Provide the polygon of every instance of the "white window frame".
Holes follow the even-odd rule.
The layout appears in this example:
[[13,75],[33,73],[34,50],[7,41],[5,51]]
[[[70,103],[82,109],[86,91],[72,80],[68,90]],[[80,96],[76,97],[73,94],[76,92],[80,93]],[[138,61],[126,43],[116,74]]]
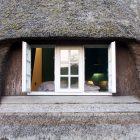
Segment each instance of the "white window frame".
[[[62,92],[63,93],[69,92],[67,93],[71,94],[69,93],[76,93],[74,92],[78,93],[78,92],[80,93],[84,91],[84,85],[83,81],[84,81],[83,71],[84,73],[83,69],[84,65],[83,61],[84,63],[83,58],[83,48],[79,46],[68,46],[64,47],[60,46],[57,46],[55,49],[55,92],[58,94]],[[74,89],[61,89],[60,86],[60,56],[61,58],[60,53],[61,50],[78,50],[79,52],[79,60],[78,65],[79,63],[78,67],[79,65],[78,71],[79,69],[78,74],[79,72],[78,79],[79,79],[78,86],[80,88]],[[69,77],[72,75],[68,74]]]
[[31,92],[31,49],[30,45],[25,42],[22,42],[22,92],[27,92],[27,93]]
[[114,93],[116,93],[116,45],[115,40],[113,43],[112,41],[108,48],[108,80],[109,78],[108,83],[108,88],[109,92]]
[[[114,93],[116,93],[116,52],[115,41],[111,43],[108,47],[108,76],[109,90],[106,92],[85,92],[84,89],[85,75],[83,74],[85,70],[84,69],[85,64],[84,53],[84,49],[85,47],[98,48],[104,48],[104,47],[99,45],[99,46],[90,45],[78,46],[74,46],[81,48],[81,53],[80,55],[84,57],[81,57],[80,65],[82,66],[79,66],[84,68],[80,71],[79,75],[84,75],[80,77],[83,82],[81,82],[79,91],[77,92],[76,92],[72,90],[66,91],[56,90],[59,87],[55,86],[55,89],[56,91],[53,92],[31,91],[31,60],[30,61],[27,58],[27,54],[29,54],[31,55],[31,47],[25,42],[22,42],[22,92],[28,93],[26,94],[29,95],[63,95],[68,96],[73,95],[71,96],[78,95],[85,95],[83,96],[90,95],[99,95],[97,96],[106,95],[111,95]],[[59,63],[56,63],[57,59],[56,56],[60,57],[58,53],[61,47],[64,47],[62,46],[55,46],[55,83],[56,86],[58,81],[57,76],[58,72],[56,68],[57,68]],[[67,47],[75,47],[73,46],[64,46]],[[30,64],[30,65],[26,63],[30,62]],[[30,75],[30,78],[27,77]],[[31,56],[30,55],[30,60],[31,58]],[[28,86],[27,84],[28,82]],[[29,86],[30,84],[30,88]]]

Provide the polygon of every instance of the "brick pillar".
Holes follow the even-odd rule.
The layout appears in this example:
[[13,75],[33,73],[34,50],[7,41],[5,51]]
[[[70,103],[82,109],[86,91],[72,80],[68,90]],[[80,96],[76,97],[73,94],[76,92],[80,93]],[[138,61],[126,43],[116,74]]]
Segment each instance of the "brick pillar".
[[0,44],[0,95],[2,95],[2,91],[4,90],[2,90],[4,85],[3,84],[4,76],[3,72],[5,69],[5,65],[4,65],[6,62],[6,56],[10,48],[10,44]]
[[[137,73],[136,73],[138,80],[139,88],[140,90],[140,44],[136,43],[138,44],[135,43],[134,45],[134,43],[129,46],[131,50],[133,56],[134,62],[136,66],[136,69]],[[138,94],[139,98],[140,96],[140,91]]]
[[3,90],[4,94],[2,95],[9,95],[7,96],[13,95],[11,96],[18,95],[22,95],[21,91],[22,83],[22,47],[21,42],[17,42],[15,43],[11,46],[7,56],[7,61],[5,67],[5,72],[4,72],[6,76],[4,82],[4,92]]

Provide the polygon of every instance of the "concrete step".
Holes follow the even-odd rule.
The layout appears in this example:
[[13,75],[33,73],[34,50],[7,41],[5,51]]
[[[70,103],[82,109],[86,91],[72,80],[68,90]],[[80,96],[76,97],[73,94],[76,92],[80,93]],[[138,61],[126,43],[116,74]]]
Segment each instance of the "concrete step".
[[136,103],[140,104],[140,99],[138,97],[132,96],[2,96],[1,99],[0,103],[3,104],[112,104],[110,103],[117,104],[131,104]]
[[14,113],[0,113],[0,139],[5,138],[4,140],[139,140],[140,138],[140,113],[18,113],[20,112],[16,113],[12,112]]
[[131,112],[140,112],[140,104],[1,104],[0,107],[0,113],[13,113],[11,112],[27,113],[34,112],[32,113],[45,112],[64,112],[62,113],[76,112],[83,113],[97,112],[101,113],[103,112],[107,113],[116,112],[126,112],[124,113]]
[[49,96],[51,97],[43,96],[45,97],[31,96],[26,96],[20,97],[4,97],[1,99],[0,110],[0,140],[140,140],[140,102],[138,98],[128,96],[122,97],[103,96],[99,97],[97,96],[85,97],[85,101],[82,95],[82,98],[76,97],[76,99],[73,97],[57,97]]
[[23,112],[25,113],[32,112],[36,113],[41,112],[81,112],[106,112],[140,112],[140,100],[135,97],[127,96],[119,96],[121,97],[114,96],[116,97],[110,96],[100,96],[102,97],[96,96],[84,96],[86,97],[80,96],[81,97],[77,96],[73,97],[73,96],[48,96],[41,97],[43,96],[18,96],[12,97],[14,96],[7,96],[9,97],[4,97],[1,99],[0,112],[1,113],[8,112]]

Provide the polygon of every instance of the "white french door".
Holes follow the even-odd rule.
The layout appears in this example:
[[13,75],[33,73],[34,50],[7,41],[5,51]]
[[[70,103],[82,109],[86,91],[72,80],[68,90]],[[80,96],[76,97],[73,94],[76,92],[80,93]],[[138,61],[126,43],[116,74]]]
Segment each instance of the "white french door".
[[26,42],[22,42],[22,92],[28,92],[28,94],[31,90],[31,47]]
[[83,92],[84,90],[84,81],[83,64],[83,48],[81,47],[56,47],[55,52],[55,91],[58,92]]
[[115,40],[113,43],[112,41],[108,48],[108,91],[111,93],[116,93],[116,45]]
[[[55,92],[50,93],[42,91],[42,93],[40,92],[33,93],[32,95],[109,95],[113,93],[116,93],[116,50],[115,42],[112,42],[108,48],[108,91],[106,92],[93,92],[95,91],[88,93],[84,92],[85,80],[85,57],[84,53],[85,47],[83,46],[56,46],[55,49],[55,71],[51,71],[55,73]],[[31,48],[26,42],[22,42],[22,92],[26,92],[30,94],[31,96]]]

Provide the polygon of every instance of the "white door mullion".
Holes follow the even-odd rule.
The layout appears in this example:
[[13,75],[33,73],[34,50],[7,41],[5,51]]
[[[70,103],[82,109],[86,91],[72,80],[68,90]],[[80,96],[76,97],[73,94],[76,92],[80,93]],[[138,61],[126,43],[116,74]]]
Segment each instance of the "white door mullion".
[[57,46],[55,49],[55,92],[59,90],[60,86],[60,53],[59,52],[60,50]]
[[71,74],[70,65],[70,48],[68,51],[68,56],[69,60],[68,65],[68,87],[70,90],[70,72]]
[[84,89],[85,77],[85,73],[84,75],[85,71],[84,73],[85,69],[85,65],[83,64],[85,64],[85,60],[84,51],[85,50],[84,47],[83,45],[81,48],[81,50],[79,54],[79,74],[78,72],[79,76],[78,79],[79,77],[79,87],[82,93],[83,91],[84,93]]
[[22,42],[22,92],[30,92],[31,90],[31,47],[26,43],[28,42]]
[[109,92],[114,93],[116,93],[116,54],[115,50],[116,50],[115,42],[111,42],[111,43],[108,49],[108,88]]

